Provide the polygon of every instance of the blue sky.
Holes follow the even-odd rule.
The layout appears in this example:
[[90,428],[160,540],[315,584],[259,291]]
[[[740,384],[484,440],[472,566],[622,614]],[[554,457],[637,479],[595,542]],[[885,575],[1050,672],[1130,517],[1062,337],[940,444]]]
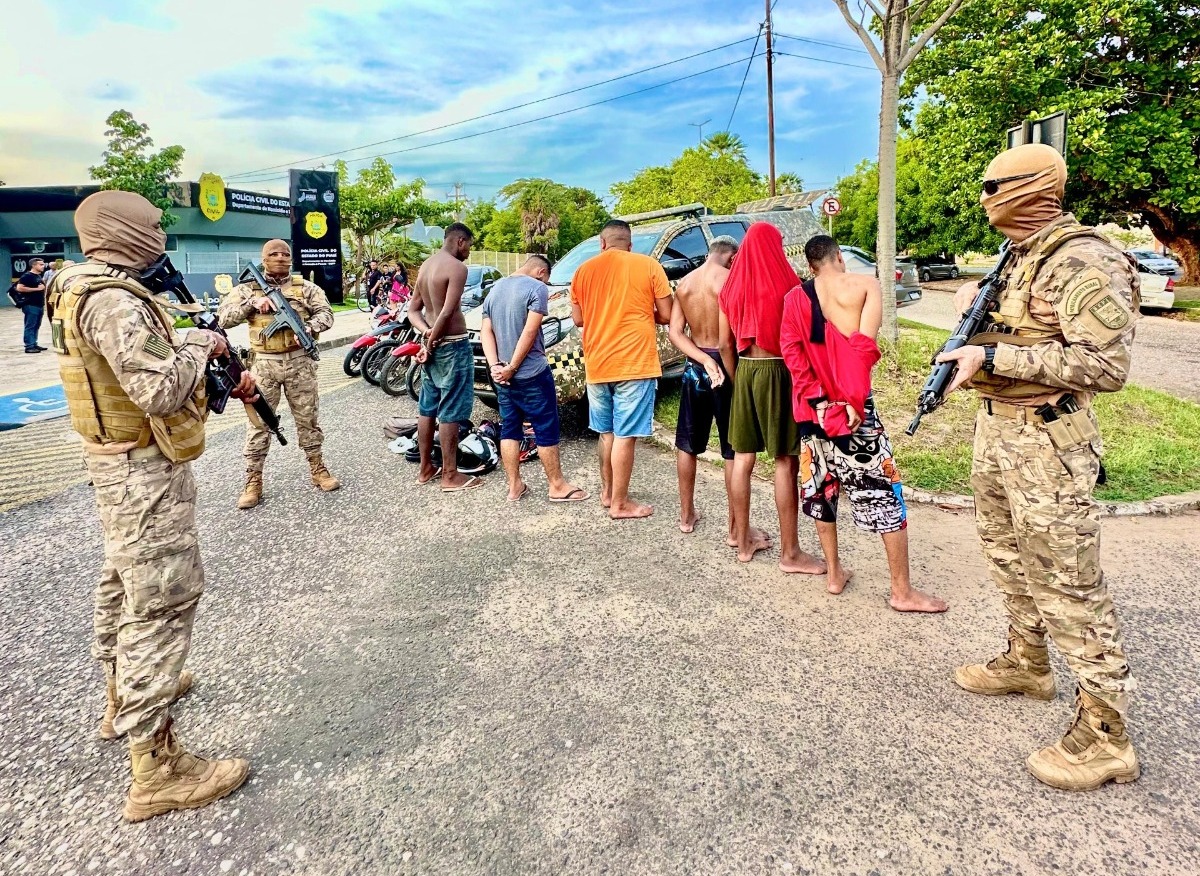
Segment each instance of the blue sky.
[[[600,0],[596,2],[353,0],[333,5],[317,0],[206,0],[107,0],[101,13],[87,0],[41,0],[20,7],[17,32],[42,34],[43,52],[9,52],[0,63],[8,87],[0,97],[0,176],[11,185],[83,182],[103,147],[103,117],[120,106],[148,124],[159,145],[178,143],[186,147],[185,176],[217,171],[232,186],[280,191],[287,185],[284,169],[237,176],[273,165],[313,166],[303,159],[379,141],[401,139],[344,154],[353,169],[386,152],[402,178],[425,177],[432,195],[442,196],[454,181],[464,182],[468,198],[491,197],[499,186],[520,176],[545,176],[607,194],[608,186],[648,165],[666,162],[698,138],[695,124],[707,120],[706,134],[726,127],[764,10],[759,0]],[[779,37],[776,68],[777,169],[799,173],[808,184],[826,186],[876,150],[879,76],[830,0],[777,0],[774,25],[778,34],[840,44],[849,49]],[[767,162],[764,58],[754,59],[731,129],[745,139],[752,165],[765,172]],[[559,93],[736,41],[735,45],[634,77],[427,135],[404,136]],[[437,146],[439,142],[580,107],[722,65],[722,69],[551,119]],[[136,52],[142,63],[95,63],[100,44]]]

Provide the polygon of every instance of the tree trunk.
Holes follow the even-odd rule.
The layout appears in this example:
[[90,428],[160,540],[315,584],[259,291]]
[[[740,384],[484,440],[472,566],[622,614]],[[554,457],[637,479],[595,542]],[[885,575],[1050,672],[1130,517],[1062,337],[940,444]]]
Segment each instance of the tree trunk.
[[878,229],[876,253],[879,277],[883,298],[883,316],[881,336],[895,343],[898,339],[895,286],[896,228],[896,182],[898,103],[898,77],[885,74],[882,78],[881,107],[879,128],[878,185]]
[[1151,205],[1142,205],[1141,209],[1143,216],[1158,240],[1172,250],[1182,261],[1183,275],[1180,284],[1200,285],[1200,239],[1193,228],[1188,227],[1165,209]]

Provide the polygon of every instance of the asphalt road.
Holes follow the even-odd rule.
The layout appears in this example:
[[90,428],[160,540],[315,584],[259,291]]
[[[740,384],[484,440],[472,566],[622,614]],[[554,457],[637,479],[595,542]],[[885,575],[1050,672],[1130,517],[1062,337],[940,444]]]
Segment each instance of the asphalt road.
[[[844,529],[844,551],[858,575],[842,598],[827,597],[820,580],[783,576],[769,556],[740,567],[721,542],[722,491],[719,473],[703,467],[699,487],[704,520],[693,537],[679,534],[673,517],[674,467],[669,454],[640,449],[634,488],[660,509],[651,521],[612,523],[596,507],[550,506],[535,468],[532,494],[519,505],[505,505],[500,476],[473,493],[451,496],[411,484],[416,468],[387,453],[380,428],[385,416],[413,409],[355,383],[323,398],[328,460],[346,487],[327,496],[313,490],[298,450],[271,451],[263,507],[238,513],[241,436],[235,428],[216,433],[196,467],[207,586],[188,666],[198,675],[196,689],[174,709],[182,739],[200,752],[248,755],[252,780],[230,799],[205,809],[126,826],[119,815],[128,778],[124,749],[93,737],[103,700],[100,672],[88,656],[91,587],[102,558],[91,489],[82,484],[0,516],[0,872],[7,874],[838,874],[1200,874],[1200,711],[1195,679],[1200,675],[1199,516],[1106,522],[1106,561],[1140,685],[1132,727],[1146,769],[1140,782],[1079,796],[1042,787],[1023,770],[1024,757],[1061,734],[1072,711],[1067,678],[1058,658],[1060,694],[1054,703],[972,697],[950,681],[956,662],[989,656],[1004,637],[999,600],[986,583],[970,519],[920,507],[912,510],[914,572],[953,605],[945,617],[903,617],[886,609],[883,553],[876,540]],[[594,442],[577,436],[564,447],[567,472],[595,491]],[[773,530],[769,485],[758,484],[755,517]]]
[[[1137,326],[1130,380],[1136,384],[1160,390],[1179,397],[1200,403],[1200,323],[1182,321],[1144,312]],[[958,319],[954,311],[952,290],[961,284],[941,280],[936,285],[924,284],[922,300],[898,310],[899,317],[950,330],[957,326]]]

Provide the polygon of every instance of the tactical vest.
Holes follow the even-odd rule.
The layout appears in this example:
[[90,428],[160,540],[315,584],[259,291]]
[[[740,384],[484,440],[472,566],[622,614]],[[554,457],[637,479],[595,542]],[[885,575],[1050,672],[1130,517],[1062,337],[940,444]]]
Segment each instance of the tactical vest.
[[78,322],[80,306],[87,296],[102,289],[117,288],[125,290],[147,304],[174,349],[178,346],[173,320],[165,305],[130,276],[114,267],[90,262],[64,269],[57,274],[47,295],[47,309],[52,331],[52,345],[57,355],[72,426],[83,438],[100,445],[136,442],[137,449],[156,444],[165,457],[175,463],[190,461],[202,455],[205,443],[205,420],[207,416],[205,383],[202,379],[189,401],[178,411],[164,417],[152,416],[141,410],[126,394],[108,361],[82,338]]
[[[983,331],[968,340],[968,344],[977,345],[1009,344],[1019,346],[1032,346],[1048,340],[1066,341],[1060,326],[1047,326],[1034,318],[1029,310],[1029,301],[1036,276],[1047,260],[1069,241],[1082,238],[1093,238],[1111,246],[1110,242],[1093,228],[1076,223],[1065,223],[1046,234],[1035,247],[1009,269],[997,311],[992,312],[990,322]],[[970,380],[970,385],[986,396],[995,399],[1019,401],[1061,392],[1061,388],[980,371]],[[1134,282],[1135,298],[1138,285]]]
[[[276,312],[262,313],[256,309],[248,319],[250,346],[255,353],[284,353],[299,349],[301,345],[296,335],[291,329],[286,327],[264,340],[261,333],[277,316]],[[307,323],[313,313],[301,293],[305,282],[301,275],[293,275],[291,285],[284,285],[281,291],[303,322]]]

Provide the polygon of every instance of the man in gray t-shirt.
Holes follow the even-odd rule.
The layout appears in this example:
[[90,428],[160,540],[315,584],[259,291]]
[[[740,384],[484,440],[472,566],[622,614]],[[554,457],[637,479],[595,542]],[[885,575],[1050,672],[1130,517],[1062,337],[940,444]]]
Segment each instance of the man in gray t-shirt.
[[518,501],[529,491],[520,474],[520,450],[526,420],[532,425],[539,457],[546,472],[551,502],[574,502],[589,499],[588,493],[564,480],[559,454],[560,428],[556,391],[552,371],[547,360],[542,332],[542,320],[548,311],[550,263],[544,256],[534,255],[513,275],[497,282],[484,302],[481,341],[495,387],[501,416],[501,454],[509,485],[509,501]]

